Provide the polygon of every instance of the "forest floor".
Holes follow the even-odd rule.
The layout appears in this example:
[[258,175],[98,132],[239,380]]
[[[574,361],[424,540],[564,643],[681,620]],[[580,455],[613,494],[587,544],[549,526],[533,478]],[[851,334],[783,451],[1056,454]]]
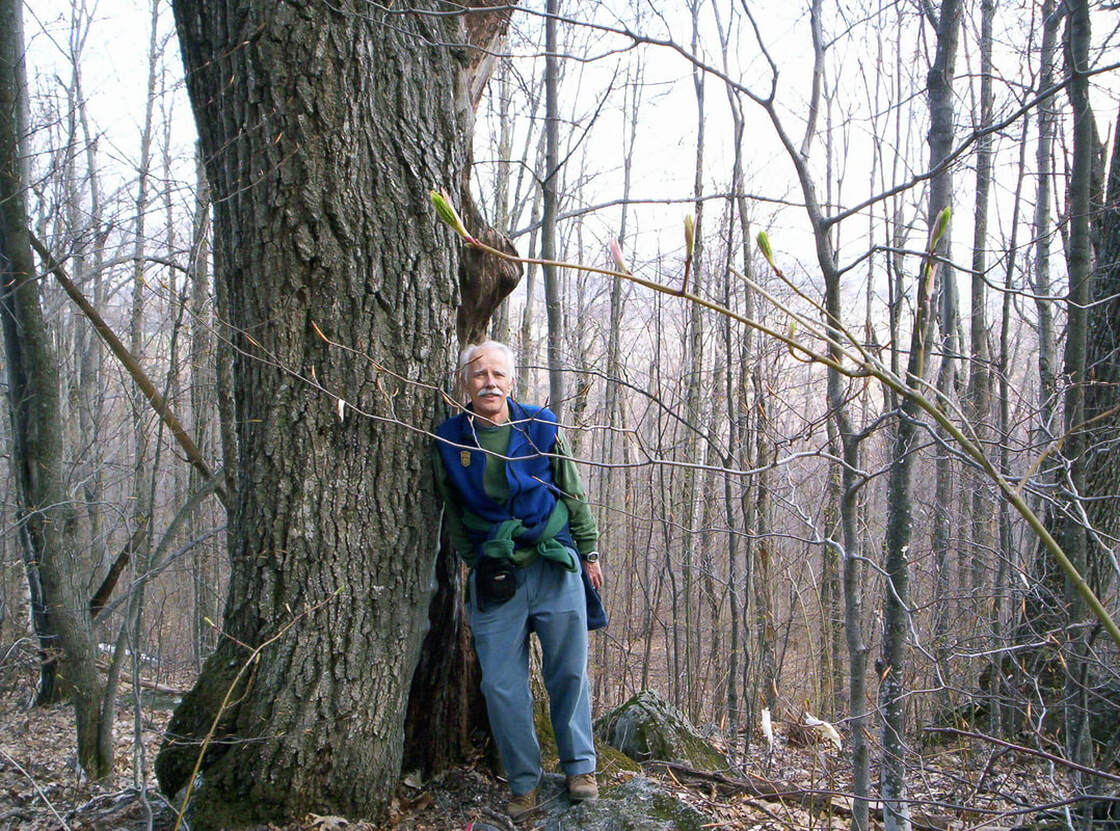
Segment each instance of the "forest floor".
[[[30,679],[26,668],[16,673],[6,660],[0,667],[0,829],[96,831],[111,829],[173,828],[175,812],[160,796],[150,773],[144,791],[137,789],[132,770],[150,768],[169,712],[167,708],[146,707],[137,718],[134,706],[126,699],[117,710],[116,768],[108,783],[93,785],[78,774],[72,710],[67,706],[29,709]],[[771,757],[756,749],[738,776],[712,776],[657,764],[648,765],[643,774],[712,818],[711,828],[775,831],[848,828],[850,800],[840,796],[848,787],[847,756],[824,745],[801,747],[780,743]],[[1064,783],[1039,759],[992,746],[966,759],[961,748],[942,746],[925,750],[911,777],[916,829],[1007,829],[1032,826],[1041,808],[1063,802]],[[270,831],[457,831],[471,825],[514,830],[504,812],[506,789],[481,763],[452,770],[427,783],[402,783],[385,822],[377,824],[312,815],[286,827],[269,826]],[[809,812],[811,800],[829,800],[833,810]],[[605,787],[633,774],[602,778]],[[133,743],[138,721],[142,744]]]

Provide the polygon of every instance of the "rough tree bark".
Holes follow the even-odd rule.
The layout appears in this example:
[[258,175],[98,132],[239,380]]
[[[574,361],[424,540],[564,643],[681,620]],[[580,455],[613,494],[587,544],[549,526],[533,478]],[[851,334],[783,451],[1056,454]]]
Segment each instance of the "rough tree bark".
[[[221,316],[235,326],[233,380],[239,458],[229,526],[231,586],[218,647],[174,715],[156,766],[162,789],[173,794],[189,784],[202,740],[213,731],[192,805],[193,828],[233,827],[317,811],[378,818],[392,793],[402,758],[406,703],[426,624],[436,550],[437,501],[430,481],[428,439],[419,431],[437,419],[438,397],[412,381],[439,377],[449,367],[458,249],[450,231],[430,217],[428,190],[457,191],[462,179],[471,108],[469,51],[462,17],[442,15],[438,3],[420,3],[403,12],[350,1],[329,7],[262,0],[178,0],[174,8],[214,206],[214,257]],[[354,349],[332,347],[319,332]]]
[[1091,305],[1088,311],[1088,331],[1092,333],[1087,346],[1086,367],[1088,382],[1085,392],[1085,415],[1093,424],[1086,465],[1088,498],[1086,511],[1097,537],[1094,542],[1089,577],[1099,597],[1107,588],[1113,571],[1101,546],[1113,545],[1120,529],[1120,465],[1116,465],[1116,449],[1120,442],[1120,328],[1120,143],[1114,140],[1105,203],[1099,215],[1100,247],[1097,253],[1095,274],[1090,290]]

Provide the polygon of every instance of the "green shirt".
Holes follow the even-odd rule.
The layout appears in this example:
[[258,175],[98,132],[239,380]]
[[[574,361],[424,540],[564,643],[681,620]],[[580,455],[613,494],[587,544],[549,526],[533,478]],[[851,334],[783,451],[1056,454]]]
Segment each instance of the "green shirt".
[[[558,434],[554,454],[551,458],[553,482],[564,495],[562,499],[569,511],[569,528],[579,554],[584,555],[596,549],[598,537],[597,525],[588,507],[579,474],[566,441],[562,434]],[[485,427],[476,422],[476,433],[480,447],[487,452],[483,481],[485,494],[499,504],[509,499],[505,457],[509,446],[511,428],[509,424],[492,427]],[[447,525],[454,549],[463,560],[472,566],[475,555],[474,548],[463,524],[461,505],[444,467],[437,447],[433,453],[437,485],[444,500]]]

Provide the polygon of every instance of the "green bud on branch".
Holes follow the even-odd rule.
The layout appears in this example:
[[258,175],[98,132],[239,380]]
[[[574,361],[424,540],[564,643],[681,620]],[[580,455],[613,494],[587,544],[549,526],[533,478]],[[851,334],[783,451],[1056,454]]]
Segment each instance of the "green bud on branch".
[[767,235],[765,231],[760,231],[757,235],[756,240],[759,248],[765,258],[772,268],[776,268],[774,261],[772,249]]
[[434,190],[430,190],[430,199],[441,220],[451,227],[459,236],[469,243],[474,240],[468,233],[461,219],[444,194]]
[[938,214],[936,226],[936,232],[930,249],[936,246],[947,230],[951,216],[951,208],[947,206]]

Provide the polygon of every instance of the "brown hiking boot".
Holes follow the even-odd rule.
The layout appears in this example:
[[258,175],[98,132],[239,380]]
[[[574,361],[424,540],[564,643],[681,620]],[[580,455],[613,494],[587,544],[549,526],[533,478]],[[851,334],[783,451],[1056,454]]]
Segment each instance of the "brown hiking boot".
[[536,806],[537,789],[535,788],[525,794],[513,795],[507,805],[507,812],[512,820],[517,821],[534,810]]
[[598,799],[599,793],[597,782],[593,773],[586,773],[567,777],[567,785],[570,799],[574,802],[579,802]]

